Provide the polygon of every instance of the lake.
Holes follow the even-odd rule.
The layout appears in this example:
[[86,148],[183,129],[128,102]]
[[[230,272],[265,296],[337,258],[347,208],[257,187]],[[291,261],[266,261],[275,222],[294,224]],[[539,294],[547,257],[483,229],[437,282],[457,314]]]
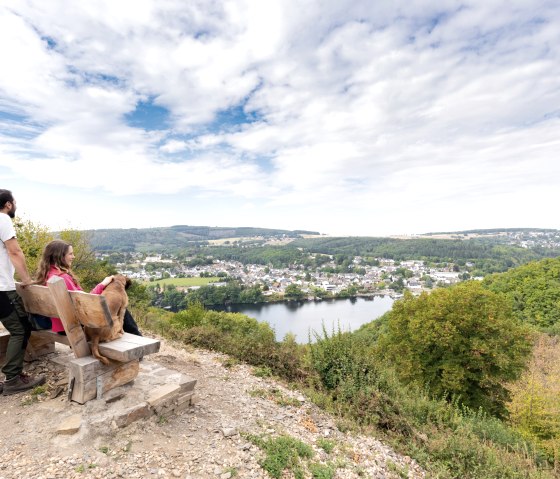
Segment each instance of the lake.
[[254,318],[259,321],[269,323],[275,331],[277,340],[282,340],[288,332],[294,333],[298,343],[307,343],[310,329],[318,332],[322,332],[322,325],[324,323],[330,335],[333,329],[337,330],[339,324],[341,329],[345,331],[358,329],[362,325],[379,317],[391,309],[394,300],[388,296],[376,296],[372,298],[339,299],[331,300],[258,304],[254,305],[244,304],[231,305],[224,308],[214,308],[230,312],[238,312]]

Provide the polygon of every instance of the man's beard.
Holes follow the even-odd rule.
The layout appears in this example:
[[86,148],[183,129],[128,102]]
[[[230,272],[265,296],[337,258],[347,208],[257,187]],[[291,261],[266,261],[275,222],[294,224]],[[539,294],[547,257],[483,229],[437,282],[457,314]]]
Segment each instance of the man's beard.
[[14,217],[15,219],[15,213],[16,211],[14,207],[13,209],[12,209],[7,213],[9,217],[13,219]]

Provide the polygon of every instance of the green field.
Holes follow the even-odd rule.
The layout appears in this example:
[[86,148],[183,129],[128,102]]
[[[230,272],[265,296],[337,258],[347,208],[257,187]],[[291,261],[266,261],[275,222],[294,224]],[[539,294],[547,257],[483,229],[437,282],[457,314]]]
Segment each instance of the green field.
[[218,277],[192,277],[188,278],[168,278],[155,281],[148,284],[172,285],[180,287],[201,286],[206,285],[210,283],[217,282],[223,279]]

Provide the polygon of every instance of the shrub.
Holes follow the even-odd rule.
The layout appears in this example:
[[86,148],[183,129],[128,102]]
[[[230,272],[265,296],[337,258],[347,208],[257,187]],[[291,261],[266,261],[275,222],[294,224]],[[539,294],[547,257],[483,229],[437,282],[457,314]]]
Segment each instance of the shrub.
[[509,302],[502,296],[486,290],[477,282],[466,282],[450,288],[436,290],[430,294],[424,293],[417,298],[407,294],[403,300],[396,302],[388,316],[386,329],[380,337],[376,350],[379,357],[393,365],[401,380],[407,384],[414,383],[427,386],[432,394],[441,397],[457,398],[463,404],[476,409],[480,407],[494,414],[504,414],[508,392],[502,383],[518,378],[523,369],[531,349],[531,335],[528,329],[512,317]]

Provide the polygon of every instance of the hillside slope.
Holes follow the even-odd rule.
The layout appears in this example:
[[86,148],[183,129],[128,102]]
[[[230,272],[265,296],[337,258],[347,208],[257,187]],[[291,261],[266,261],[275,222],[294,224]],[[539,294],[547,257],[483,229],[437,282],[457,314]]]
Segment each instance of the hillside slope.
[[[104,400],[92,401],[84,406],[68,403],[64,397],[32,401],[30,395],[0,396],[0,409],[4,433],[0,438],[0,478],[118,478],[180,478],[184,479],[215,478],[271,478],[259,464],[264,458],[263,451],[243,437],[246,433],[264,437],[289,436],[311,446],[315,455],[306,464],[338,464],[334,478],[396,478],[400,477],[421,478],[425,475],[410,458],[401,456],[373,438],[343,433],[336,428],[333,418],[319,410],[296,391],[289,390],[272,380],[255,377],[250,367],[241,364],[226,368],[228,357],[200,350],[187,351],[181,346],[175,346],[166,341],[160,353],[150,356],[150,360],[197,378],[197,405],[179,415],[165,419],[154,417],[148,420],[140,420],[120,430],[115,425],[85,424],[78,434],[66,436],[55,435],[56,428],[62,419],[77,412],[87,417],[88,413],[106,407]],[[31,370],[47,372],[49,388],[53,389],[57,380],[65,374],[63,368],[51,362],[41,361],[30,365]],[[320,445],[330,444],[333,449],[328,453]]]

